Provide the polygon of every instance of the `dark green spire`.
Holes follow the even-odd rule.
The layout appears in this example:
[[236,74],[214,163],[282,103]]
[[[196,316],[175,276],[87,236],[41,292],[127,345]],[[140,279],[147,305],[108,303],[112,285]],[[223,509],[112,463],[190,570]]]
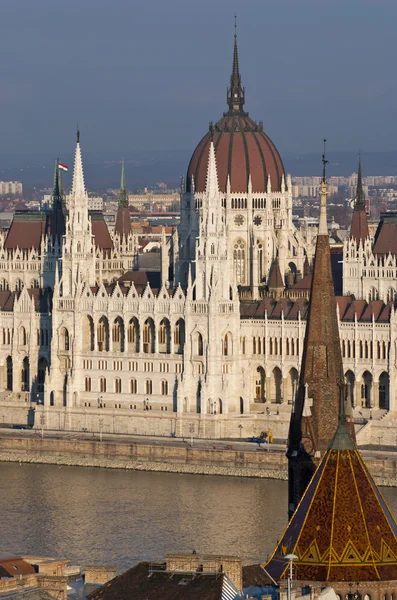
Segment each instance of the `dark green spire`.
[[125,178],[124,159],[122,163],[121,180],[119,199],[119,207],[128,208],[129,204],[128,197],[128,192],[126,187]]
[[58,207],[62,207],[63,201],[63,192],[62,177],[59,170],[58,166],[59,162],[58,158],[55,163],[54,180],[53,190],[52,195],[52,207],[54,208]]
[[361,209],[365,209],[365,200],[363,188],[362,183],[362,177],[361,158],[361,154],[359,154],[358,174],[357,185],[355,204],[355,207]]

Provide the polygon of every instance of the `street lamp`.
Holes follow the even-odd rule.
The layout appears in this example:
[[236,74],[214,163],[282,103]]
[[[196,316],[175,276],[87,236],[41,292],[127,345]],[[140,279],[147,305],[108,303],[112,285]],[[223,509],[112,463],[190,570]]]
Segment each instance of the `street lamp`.
[[289,554],[285,556],[285,559],[288,560],[289,564],[289,573],[287,583],[287,598],[288,600],[292,600],[292,592],[293,570],[293,561],[299,558],[295,555],[293,554]]
[[191,435],[191,446],[193,449],[193,435],[195,430],[195,426],[194,423],[191,423],[189,427],[189,431]]
[[242,431],[243,425],[241,424],[238,425],[240,432],[240,441],[242,437]]

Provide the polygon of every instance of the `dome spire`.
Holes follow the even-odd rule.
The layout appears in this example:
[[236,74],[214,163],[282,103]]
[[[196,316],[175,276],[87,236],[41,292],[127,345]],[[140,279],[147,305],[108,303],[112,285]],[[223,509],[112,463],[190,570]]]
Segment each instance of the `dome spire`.
[[235,14],[234,35],[234,44],[233,61],[232,72],[230,80],[230,86],[227,91],[227,100],[229,108],[229,112],[234,113],[242,113],[245,100],[245,91],[241,84],[241,78],[239,70],[238,48],[237,41],[237,17]]

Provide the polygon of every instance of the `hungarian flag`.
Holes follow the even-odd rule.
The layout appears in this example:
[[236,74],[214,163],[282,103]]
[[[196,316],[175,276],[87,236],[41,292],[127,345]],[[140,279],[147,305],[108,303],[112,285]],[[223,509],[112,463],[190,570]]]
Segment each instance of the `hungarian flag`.
[[68,166],[65,165],[59,162],[58,163],[58,168],[63,171],[67,172],[68,170]]

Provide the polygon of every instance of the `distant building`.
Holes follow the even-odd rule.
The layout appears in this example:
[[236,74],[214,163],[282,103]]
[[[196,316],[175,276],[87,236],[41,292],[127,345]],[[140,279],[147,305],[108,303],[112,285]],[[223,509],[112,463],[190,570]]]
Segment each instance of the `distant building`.
[[23,191],[23,187],[21,182],[15,181],[0,181],[0,196],[5,195],[22,195]]

